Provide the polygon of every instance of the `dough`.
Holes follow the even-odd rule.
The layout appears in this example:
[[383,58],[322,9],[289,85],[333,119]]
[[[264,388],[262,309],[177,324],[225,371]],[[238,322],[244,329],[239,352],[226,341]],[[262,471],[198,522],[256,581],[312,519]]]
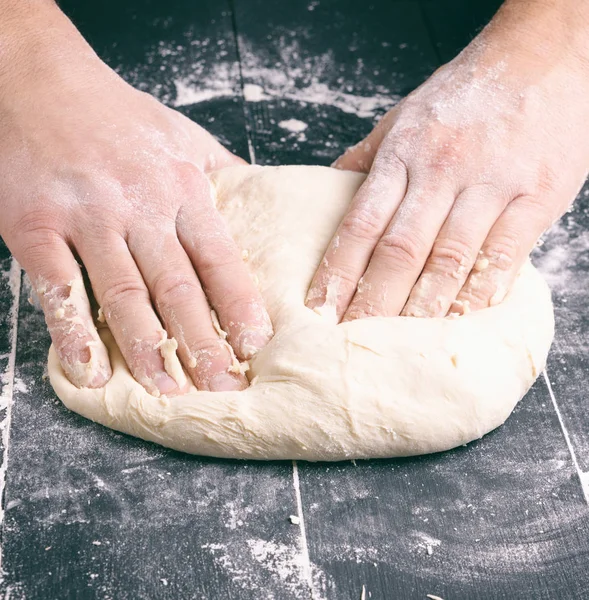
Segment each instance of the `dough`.
[[249,365],[250,388],[244,391],[223,393],[192,391],[180,397],[157,398],[148,394],[131,376],[107,328],[100,332],[110,352],[114,375],[104,389],[77,388],[66,379],[52,347],[49,356],[49,376],[57,394],[68,408],[111,428],[185,452],[209,456],[265,459],[335,460],[412,455],[441,451],[472,441],[502,424],[543,368],[553,335],[553,315],[549,289],[531,263],[523,268],[511,292],[500,305],[462,316],[442,319],[396,318],[370,318],[336,325],[328,310],[323,316],[304,307],[304,299],[315,269],[364,176],[321,167],[245,167],[226,169],[213,175],[218,205],[240,247],[248,252],[249,264],[267,304],[277,334]]

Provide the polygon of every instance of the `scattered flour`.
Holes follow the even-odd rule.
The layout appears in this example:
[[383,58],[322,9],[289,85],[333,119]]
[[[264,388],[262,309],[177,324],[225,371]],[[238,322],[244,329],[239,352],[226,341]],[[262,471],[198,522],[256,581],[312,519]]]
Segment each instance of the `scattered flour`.
[[287,120],[281,121],[278,123],[279,127],[280,127],[290,132],[295,133],[299,133],[304,131],[308,128],[308,124],[304,122],[297,119],[292,118]]
[[[362,74],[364,65],[360,58],[352,74],[345,76],[339,73],[338,66],[331,51],[314,55],[304,51],[295,36],[283,35],[278,37],[273,54],[255,47],[242,35],[239,39],[242,72],[223,44],[214,46],[208,38],[190,40],[181,44],[161,42],[147,53],[145,62],[130,69],[120,66],[116,69],[134,86],[153,95],[163,102],[176,107],[188,106],[219,98],[243,98],[248,102],[291,100],[295,102],[334,107],[345,113],[373,119],[392,107],[399,99],[388,87],[374,84],[372,78]],[[369,89],[370,95],[354,93],[356,87],[365,91]],[[170,85],[164,84],[162,74],[169,78]],[[299,32],[303,39],[306,32]]]
[[225,522],[225,527],[229,529],[234,530],[246,524],[249,517],[254,512],[254,508],[251,506],[243,506],[237,501],[231,500],[225,504],[225,508],[228,513]]
[[267,100],[270,98],[264,92],[263,88],[256,84],[247,83],[243,87],[243,95],[245,100],[251,102],[259,102],[263,100]]
[[201,89],[191,86],[182,80],[173,80],[176,87],[176,97],[173,103],[176,107],[195,104],[221,97],[229,96],[233,96],[233,90],[229,87],[223,86],[224,82],[220,82],[219,86],[215,88]]
[[[585,267],[585,271],[589,272],[589,230],[575,219],[574,213],[568,213],[544,235],[542,244],[534,250],[533,256],[534,262],[554,292],[569,294],[579,292],[585,293],[586,278],[579,276],[579,269]],[[587,221],[586,216],[583,222]]]
[[[5,261],[8,268],[1,272],[3,280],[2,284],[7,283],[10,291],[10,305],[4,308],[8,310],[7,325],[9,329],[9,340],[10,344],[8,356],[3,357],[6,361],[5,371],[1,374],[0,413],[0,436],[2,448],[0,470],[0,502],[4,497],[4,491],[6,483],[6,473],[8,465],[8,457],[10,437],[10,429],[12,417],[12,407],[14,400],[14,392],[18,385],[15,379],[17,336],[17,329],[19,314],[20,293],[22,280],[22,272],[19,263],[13,258],[9,258]],[[0,525],[3,525],[5,513],[0,503]],[[2,553],[0,547],[0,573],[2,573]]]
[[[213,556],[216,562],[233,581],[249,592],[260,592],[266,600],[281,600],[270,592],[269,580],[280,584],[281,589],[290,594],[293,599],[308,599],[310,591],[305,576],[305,562],[303,554],[293,546],[257,538],[243,540],[236,540],[231,546],[221,543],[210,543],[202,545],[202,548],[210,552]],[[312,564],[312,571],[314,590],[314,600],[322,600],[323,596],[318,596],[319,590],[325,589],[325,575]]]

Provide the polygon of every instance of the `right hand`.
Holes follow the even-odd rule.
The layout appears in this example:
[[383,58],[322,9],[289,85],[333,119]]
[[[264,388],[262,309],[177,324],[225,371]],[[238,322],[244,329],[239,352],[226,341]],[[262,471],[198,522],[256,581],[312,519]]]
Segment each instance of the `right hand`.
[[[108,353],[97,335],[78,260],[84,264],[95,296],[118,345],[134,377],[153,395],[182,393],[187,386],[171,342],[161,342],[172,336],[178,343],[178,357],[199,390],[238,390],[247,387],[247,378],[235,368],[235,356],[246,361],[269,341],[273,329],[261,298],[249,276],[238,249],[214,205],[207,171],[244,163],[222,147],[202,128],[149,96],[133,89],[99,60],[65,16],[52,3],[41,3],[13,9],[14,17],[0,25],[0,34],[9,42],[0,65],[0,232],[11,252],[27,272],[40,297],[51,337],[66,375],[78,387],[103,387],[111,375]],[[212,323],[212,305],[228,338],[223,341]]]

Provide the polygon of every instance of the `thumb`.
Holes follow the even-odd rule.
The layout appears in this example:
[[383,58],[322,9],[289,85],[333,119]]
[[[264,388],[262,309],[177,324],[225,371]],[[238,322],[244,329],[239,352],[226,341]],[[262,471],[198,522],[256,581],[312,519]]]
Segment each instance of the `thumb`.
[[222,169],[226,167],[244,165],[248,163],[234,154],[227,149],[219,142],[205,129],[196,123],[190,121],[190,132],[195,154],[195,162],[207,173]]
[[208,136],[208,141],[204,150],[204,157],[203,168],[205,173],[208,173],[228,167],[233,166],[240,166],[248,164],[246,161],[231,152],[209,134]]
[[331,166],[337,169],[354,171],[367,173],[370,171],[374,158],[383,139],[396,121],[398,114],[399,104],[386,113],[369,135],[357,144],[347,149]]

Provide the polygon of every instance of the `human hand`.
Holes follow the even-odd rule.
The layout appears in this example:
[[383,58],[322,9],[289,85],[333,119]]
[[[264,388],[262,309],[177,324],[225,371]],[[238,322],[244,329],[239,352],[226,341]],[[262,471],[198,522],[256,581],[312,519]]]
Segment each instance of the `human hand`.
[[[273,330],[262,300],[250,278],[239,251],[214,205],[207,171],[243,162],[224,149],[201,127],[147,95],[133,89],[98,59],[64,15],[51,3],[22,3],[29,8],[8,21],[16,29],[1,32],[10,42],[0,65],[0,232],[11,251],[29,275],[41,299],[49,331],[66,375],[76,386],[101,387],[111,376],[108,354],[97,333],[78,260],[82,262],[101,310],[134,377],[153,395],[179,393],[188,385],[174,351],[199,389],[215,391],[242,389],[248,385],[234,358],[248,359],[268,341]],[[209,304],[214,308],[228,340],[222,340],[214,325]]]
[[[369,316],[396,316],[443,317],[449,312],[462,313],[500,303],[541,234],[566,210],[582,186],[589,164],[589,138],[585,130],[589,117],[587,60],[575,44],[579,31],[572,22],[561,22],[551,10],[523,15],[519,2],[509,2],[492,23],[468,48],[390,111],[365,140],[351,149],[334,164],[337,168],[369,172],[335,235],[308,291],[307,306],[317,309],[333,297],[338,318],[346,320]],[[581,22],[570,10],[567,18]]]

